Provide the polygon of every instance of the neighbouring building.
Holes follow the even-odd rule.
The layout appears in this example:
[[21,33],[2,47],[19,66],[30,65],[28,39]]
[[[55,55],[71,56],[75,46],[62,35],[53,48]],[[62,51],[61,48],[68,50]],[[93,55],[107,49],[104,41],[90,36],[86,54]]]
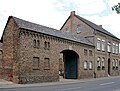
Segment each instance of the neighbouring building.
[[0,71],[1,69],[0,76],[1,78],[12,81],[16,83],[25,83],[46,82],[59,81],[60,76],[61,76],[66,79],[81,79],[85,78],[102,77],[110,75],[112,76],[115,75],[119,75],[118,64],[119,54],[118,56],[119,46],[119,39],[104,29],[102,27],[95,24],[77,15],[76,15],[74,11],[72,11],[70,15],[60,30],[58,30],[44,26],[29,22],[12,16],[9,17],[7,22],[1,39],[0,50]]

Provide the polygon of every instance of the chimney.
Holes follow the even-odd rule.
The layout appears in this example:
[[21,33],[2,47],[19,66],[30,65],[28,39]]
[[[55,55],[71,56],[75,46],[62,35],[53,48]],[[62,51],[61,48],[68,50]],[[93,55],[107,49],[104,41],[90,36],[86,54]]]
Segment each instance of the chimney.
[[75,11],[71,11],[70,16],[74,16],[75,15]]
[[102,27],[102,25],[98,25],[101,27]]

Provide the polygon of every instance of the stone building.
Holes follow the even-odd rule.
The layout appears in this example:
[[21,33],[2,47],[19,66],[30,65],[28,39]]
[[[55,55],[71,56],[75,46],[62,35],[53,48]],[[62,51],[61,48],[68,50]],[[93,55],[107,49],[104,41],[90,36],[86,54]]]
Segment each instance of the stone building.
[[87,20],[82,18],[75,14],[75,12],[71,12],[70,16],[69,17],[64,24],[61,29],[61,30],[62,31],[51,28],[33,23],[24,20],[11,16],[9,17],[2,36],[1,40],[2,48],[1,52],[2,54],[1,59],[2,57],[1,64],[1,70],[0,77],[4,79],[12,81],[16,83],[25,83],[46,82],[59,81],[60,76],[63,76],[63,78],[68,79],[81,79],[86,78],[101,77],[111,75],[119,75],[118,66],[118,47],[119,39],[99,26]]
[[95,62],[94,66],[95,70],[94,68],[94,72],[96,76],[97,77],[101,77],[111,75],[119,75],[118,66],[119,61],[118,63],[119,55],[118,56],[119,51],[119,43],[120,39],[119,39],[115,36],[109,32],[102,28],[102,25],[97,25],[79,16],[75,14],[75,11],[72,11],[71,14],[66,21],[60,30],[66,32],[70,32],[79,36],[81,36],[87,39],[93,44],[94,44],[95,48],[94,53],[94,58]]

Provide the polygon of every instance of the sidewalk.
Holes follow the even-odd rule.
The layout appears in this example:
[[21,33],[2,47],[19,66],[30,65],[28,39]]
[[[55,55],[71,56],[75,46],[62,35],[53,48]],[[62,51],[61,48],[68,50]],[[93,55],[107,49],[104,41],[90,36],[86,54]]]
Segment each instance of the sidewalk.
[[120,78],[120,76],[115,76],[113,77],[106,77],[100,78],[86,79],[77,80],[69,79],[60,79],[60,81],[58,82],[50,82],[40,83],[26,84],[17,84],[10,82],[0,79],[0,89],[3,88],[16,88],[19,87],[17,88],[24,87],[33,87],[37,86],[35,87],[40,86],[48,86],[61,85],[69,84],[78,83],[91,81],[100,80],[107,79],[116,78]]

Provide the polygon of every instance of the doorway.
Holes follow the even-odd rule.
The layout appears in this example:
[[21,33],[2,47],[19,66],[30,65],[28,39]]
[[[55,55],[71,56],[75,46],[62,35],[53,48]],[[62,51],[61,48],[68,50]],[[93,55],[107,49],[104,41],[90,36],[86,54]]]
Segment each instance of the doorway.
[[71,50],[66,50],[62,51],[63,55],[64,67],[64,78],[67,79],[77,79],[78,73],[78,65],[77,67],[78,63],[78,54],[75,52]]

